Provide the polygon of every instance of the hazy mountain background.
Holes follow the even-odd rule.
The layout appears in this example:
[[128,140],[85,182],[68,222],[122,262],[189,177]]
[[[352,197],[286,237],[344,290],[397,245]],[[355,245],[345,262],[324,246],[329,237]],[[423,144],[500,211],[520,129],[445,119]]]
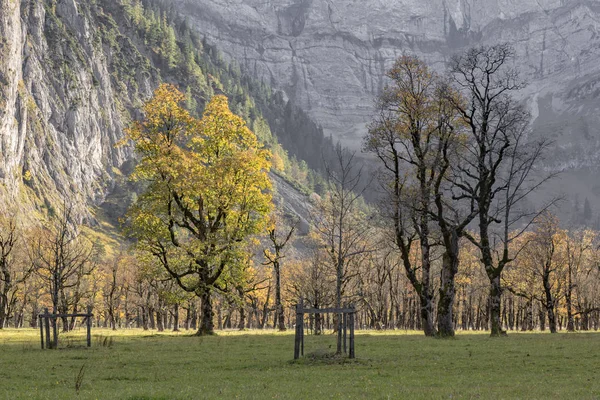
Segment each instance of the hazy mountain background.
[[276,87],[282,89],[324,129],[324,133],[357,150],[373,111],[373,100],[385,84],[384,73],[401,53],[417,54],[442,73],[449,56],[471,46],[508,42],[514,45],[517,53],[516,66],[530,85],[519,96],[531,107],[533,133],[551,138],[555,144],[544,165],[545,170],[563,170],[563,175],[532,201],[536,202],[553,195],[565,195],[560,211],[565,221],[597,224],[600,213],[600,181],[597,177],[600,165],[599,95],[600,91],[600,2],[589,0],[287,0],[274,1],[253,0],[174,0],[178,7],[187,17],[194,28],[223,51],[226,56],[238,60],[242,67]]
[[17,204],[36,213],[51,213],[65,193],[76,200],[82,217],[92,221],[90,207],[103,204],[106,212],[125,209],[135,190],[125,180],[133,157],[128,147],[115,147],[129,121],[137,116],[137,110],[161,80],[175,83],[188,93],[191,105],[200,113],[207,97],[220,90],[230,97],[234,111],[242,114],[253,128],[257,127],[269,145],[287,150],[286,166],[280,171],[287,184],[302,181],[303,192],[318,191],[319,177],[306,166],[322,171],[321,152],[326,156],[336,141],[357,150],[372,115],[374,98],[385,84],[384,73],[403,52],[419,55],[443,73],[446,59],[472,45],[512,42],[517,50],[516,65],[530,84],[519,96],[531,106],[533,134],[550,137],[556,142],[543,167],[548,170],[562,170],[564,174],[533,202],[554,194],[566,194],[560,213],[569,223],[599,225],[600,207],[600,152],[599,133],[600,57],[600,2],[579,0],[328,0],[201,0],[143,1],[144,19],[137,22],[130,14],[137,0],[0,0],[0,196],[4,207]]

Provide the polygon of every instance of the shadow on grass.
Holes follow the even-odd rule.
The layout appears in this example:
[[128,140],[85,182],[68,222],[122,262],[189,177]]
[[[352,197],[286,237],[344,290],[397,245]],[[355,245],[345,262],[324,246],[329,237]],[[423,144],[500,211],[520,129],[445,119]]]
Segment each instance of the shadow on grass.
[[351,365],[355,365],[366,364],[368,360],[354,359],[350,359],[347,354],[338,354],[324,349],[320,349],[307,354],[297,360],[293,360],[289,361],[290,364],[303,365]]

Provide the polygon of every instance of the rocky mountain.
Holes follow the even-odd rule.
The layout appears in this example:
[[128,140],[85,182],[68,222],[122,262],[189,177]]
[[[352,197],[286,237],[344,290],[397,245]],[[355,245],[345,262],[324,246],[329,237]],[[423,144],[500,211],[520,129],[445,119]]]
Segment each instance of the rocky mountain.
[[591,0],[306,0],[174,0],[178,10],[184,13],[194,28],[222,50],[228,57],[238,60],[243,67],[285,92],[323,127],[325,133],[351,147],[358,148],[372,114],[374,98],[385,84],[384,73],[398,56],[405,52],[419,55],[441,72],[451,54],[473,45],[511,42],[517,51],[516,65],[530,84],[520,97],[531,106],[534,134],[548,136],[555,140],[554,152],[547,158],[545,168],[564,171],[561,178],[548,190],[569,194],[562,208],[577,209],[588,198],[597,215],[600,210],[600,183],[596,176],[600,163],[599,101],[600,89],[600,2]]
[[[150,95],[160,76],[130,39],[120,34],[113,19],[92,2],[77,2],[73,0],[49,1],[28,1],[0,0],[0,194],[3,206],[27,203],[33,211],[48,211],[60,204],[63,196],[70,198],[81,214],[86,205],[101,203],[109,188],[116,169],[122,165],[130,155],[129,149],[115,147],[133,109],[140,104],[140,100]],[[136,65],[136,69],[123,69],[123,61]]]
[[[206,101],[217,91],[227,94],[233,111],[242,116],[275,156],[279,175],[300,184],[315,184],[316,174],[300,161],[307,158],[307,147],[332,148],[315,124],[298,108],[264,84],[240,73],[238,66],[224,61],[217,49],[202,42],[202,38],[189,30],[182,18],[170,12],[161,1],[101,0],[0,0],[0,211],[14,207],[27,210],[27,214],[36,220],[52,214],[67,201],[72,204],[79,218],[94,222],[92,207],[103,204],[102,210],[114,219],[123,214],[134,197],[134,188],[124,178],[131,169],[132,151],[126,146],[118,146],[124,130],[159,83],[165,81],[176,84],[186,95],[188,108],[195,114],[200,114]],[[291,150],[289,156],[278,141]],[[312,166],[318,168],[313,159]]]
[[[600,165],[599,117],[600,73],[600,2],[589,0],[339,0],[173,0],[169,2],[157,0],[0,0],[0,195],[3,205],[24,204],[32,210],[50,213],[64,196],[74,199],[83,216],[88,204],[101,204],[113,190],[131,153],[126,147],[115,147],[129,121],[159,82],[167,80],[187,89],[190,104],[201,112],[203,101],[215,90],[225,91],[233,101],[234,111],[240,113],[274,145],[270,130],[292,154],[318,170],[321,150],[332,148],[328,136],[357,149],[373,111],[373,100],[385,83],[384,72],[402,52],[418,54],[442,72],[448,56],[471,45],[512,42],[518,54],[516,64],[530,84],[520,97],[531,106],[533,134],[550,136],[556,143],[543,168],[565,172],[547,192],[568,194],[563,206],[575,221],[585,213],[586,222],[597,219],[600,209],[600,184],[596,176]],[[274,96],[269,86],[284,90]],[[190,27],[201,39],[191,39]],[[294,160],[299,175],[306,175]],[[264,127],[263,115],[271,129]]]

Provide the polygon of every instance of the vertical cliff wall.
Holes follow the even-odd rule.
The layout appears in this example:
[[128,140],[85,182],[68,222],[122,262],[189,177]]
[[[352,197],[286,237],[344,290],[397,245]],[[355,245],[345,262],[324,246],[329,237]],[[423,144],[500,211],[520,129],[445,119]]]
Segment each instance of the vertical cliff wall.
[[[32,210],[47,211],[67,197],[75,203],[82,215],[86,204],[98,204],[103,200],[115,168],[120,166],[129,155],[126,148],[114,148],[129,118],[129,111],[140,104],[140,99],[147,97],[158,80],[156,71],[152,69],[130,40],[120,34],[111,17],[95,2],[77,2],[73,0],[43,1],[0,0],[0,185],[4,204],[28,203]],[[124,64],[136,67],[130,69],[120,68]]]
[[573,193],[578,193],[579,201],[589,198],[600,212],[600,184],[595,177],[600,165],[600,55],[600,2],[591,0],[335,0],[235,0],[174,0],[177,9],[185,13],[196,29],[230,57],[236,59],[246,68],[285,92],[323,127],[326,134],[357,149],[373,111],[373,100],[385,83],[384,74],[398,56],[405,52],[419,55],[440,71],[444,71],[446,61],[450,55],[472,45],[511,42],[517,51],[516,65],[530,85],[520,96],[532,108],[534,133],[552,138],[556,143],[543,168],[565,172],[553,189],[567,192],[572,200],[566,207],[573,206]]

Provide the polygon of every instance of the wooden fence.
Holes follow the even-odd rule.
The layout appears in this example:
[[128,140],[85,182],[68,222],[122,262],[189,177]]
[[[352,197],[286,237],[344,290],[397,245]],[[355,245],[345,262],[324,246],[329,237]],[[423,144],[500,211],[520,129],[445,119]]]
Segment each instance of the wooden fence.
[[347,332],[349,328],[349,358],[355,358],[354,341],[354,329],[355,315],[356,311],[354,307],[350,306],[345,308],[327,308],[323,309],[307,308],[303,308],[303,301],[301,298],[296,307],[296,325],[295,336],[294,359],[298,359],[300,355],[304,356],[304,314],[324,314],[329,313],[338,314],[338,318],[342,317],[342,332],[343,352],[347,354]]
[[[58,331],[57,322],[58,318],[63,318],[84,317],[86,325],[86,341],[87,347],[91,347],[91,330],[93,313],[91,312],[92,308],[88,305],[87,309],[87,313],[67,314],[53,314],[49,313],[48,308],[44,308],[44,313],[38,315],[39,320],[41,344],[41,349],[56,349],[58,346]],[[52,341],[51,338],[51,327],[52,329]]]

